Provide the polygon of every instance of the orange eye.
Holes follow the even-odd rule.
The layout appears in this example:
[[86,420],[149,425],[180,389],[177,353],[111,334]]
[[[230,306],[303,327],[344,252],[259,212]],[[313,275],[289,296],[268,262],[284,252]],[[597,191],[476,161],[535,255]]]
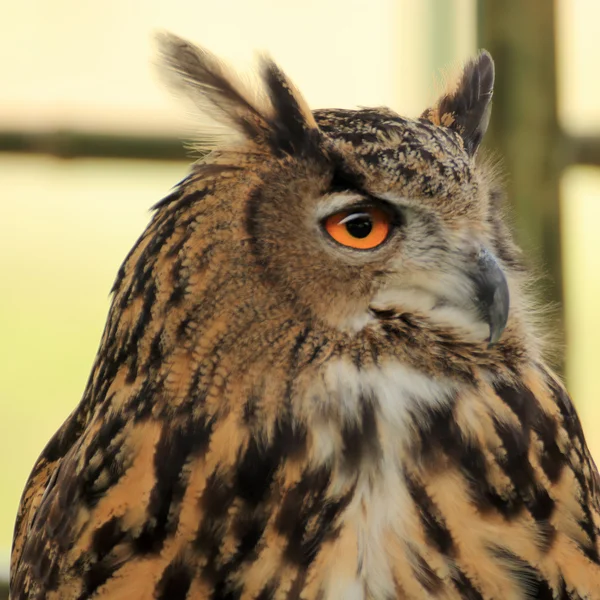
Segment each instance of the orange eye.
[[391,229],[391,218],[385,211],[371,207],[367,207],[363,209],[343,211],[332,215],[325,220],[325,229],[334,240],[345,246],[357,249],[372,249],[383,243],[387,238]]

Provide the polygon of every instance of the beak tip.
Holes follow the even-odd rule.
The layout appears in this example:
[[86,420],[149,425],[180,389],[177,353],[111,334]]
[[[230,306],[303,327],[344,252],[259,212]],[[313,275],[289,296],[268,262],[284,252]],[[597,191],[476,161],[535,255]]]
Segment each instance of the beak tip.
[[496,327],[490,326],[490,334],[487,347],[488,350],[492,348],[500,339],[504,330],[504,326],[500,327]]

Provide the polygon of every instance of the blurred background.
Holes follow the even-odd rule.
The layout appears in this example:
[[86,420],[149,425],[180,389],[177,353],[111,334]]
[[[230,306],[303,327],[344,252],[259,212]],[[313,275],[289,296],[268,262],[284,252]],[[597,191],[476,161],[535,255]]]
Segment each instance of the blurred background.
[[600,4],[595,0],[418,0],[219,0],[106,0],[94,3],[80,0],[24,0],[5,5],[0,26],[0,291],[0,579],[7,577],[12,530],[20,494],[36,457],[81,397],[104,325],[111,285],[122,260],[149,220],[149,208],[186,174],[189,162],[179,140],[194,130],[185,110],[161,86],[154,70],[152,32],[164,28],[200,43],[248,71],[256,50],[267,50],[295,81],[313,108],[388,105],[406,115],[417,116],[441,91],[444,76],[482,46],[490,50],[497,63],[497,82],[487,148],[503,157],[513,225],[530,261],[540,275],[536,293],[555,307],[545,317],[561,357],[560,344],[565,344],[564,362],[558,361],[579,410],[591,449],[600,460],[600,363],[600,170]]

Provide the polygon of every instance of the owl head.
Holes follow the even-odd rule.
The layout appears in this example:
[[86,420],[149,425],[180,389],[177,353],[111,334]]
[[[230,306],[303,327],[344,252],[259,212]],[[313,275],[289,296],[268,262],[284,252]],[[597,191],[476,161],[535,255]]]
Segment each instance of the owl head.
[[177,298],[200,299],[216,315],[219,301],[228,306],[228,324],[244,311],[252,311],[266,321],[279,312],[352,335],[392,315],[415,315],[439,331],[450,331],[457,339],[486,346],[498,343],[507,327],[523,319],[519,312],[520,289],[518,252],[502,219],[500,196],[488,166],[476,155],[489,121],[495,69],[491,56],[485,50],[467,64],[453,86],[417,118],[405,118],[386,108],[311,111],[297,89],[272,60],[262,59],[259,85],[251,90],[234,72],[206,51],[167,33],[159,40],[171,86],[188,96],[203,116],[198,138],[211,145],[210,153],[194,166],[191,173],[158,208],[147,239],[161,238],[172,258],[178,257],[167,278]]

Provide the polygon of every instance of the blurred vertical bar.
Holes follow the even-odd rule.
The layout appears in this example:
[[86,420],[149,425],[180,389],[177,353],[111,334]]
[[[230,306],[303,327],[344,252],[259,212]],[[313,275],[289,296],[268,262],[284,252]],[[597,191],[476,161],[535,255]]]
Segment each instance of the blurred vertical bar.
[[[557,120],[556,66],[555,49],[555,6],[553,0],[503,0],[477,0],[478,46],[490,51],[496,63],[496,79],[492,116],[485,145],[501,157],[509,200],[512,205],[518,240],[525,253],[527,262],[546,276],[540,280],[537,291],[542,302],[552,304],[553,333],[561,344],[564,340],[563,298],[561,254],[561,226],[559,196],[559,181],[566,156],[566,148]],[[563,365],[556,365],[561,371]]]
[[428,7],[431,14],[431,54],[432,72],[439,73],[441,68],[447,68],[456,58],[457,17],[457,9],[456,2],[452,2],[429,0]]

